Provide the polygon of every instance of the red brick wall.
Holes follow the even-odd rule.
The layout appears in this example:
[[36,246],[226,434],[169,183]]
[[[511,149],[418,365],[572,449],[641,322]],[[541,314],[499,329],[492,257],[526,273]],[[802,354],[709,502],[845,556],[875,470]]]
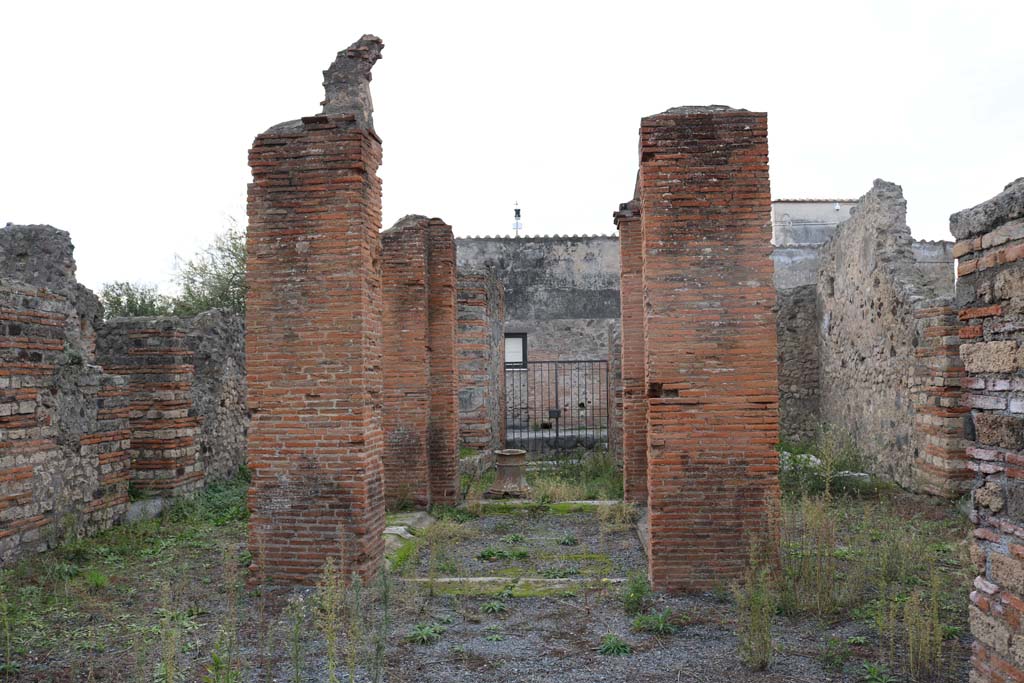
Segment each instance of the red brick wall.
[[383,462],[388,506],[410,504],[423,508],[430,505],[430,475],[427,434],[431,411],[431,368],[428,347],[429,319],[427,249],[427,220],[422,217],[407,217],[382,234],[383,330],[383,429],[384,443]]
[[647,505],[647,438],[646,431],[647,409],[644,364],[643,299],[640,202],[635,200],[623,204],[614,215],[619,235],[621,273],[620,280],[620,294],[622,318],[621,339],[622,349],[621,362],[622,384],[622,439],[624,486],[624,500]]
[[430,411],[428,435],[431,504],[452,505],[457,502],[458,482],[458,423],[456,347],[455,343],[456,323],[456,252],[452,228],[439,219],[433,217],[428,224],[428,273],[429,279],[428,302],[429,322],[428,326]]
[[457,488],[457,383],[455,361],[455,248],[451,228],[442,221],[421,216],[407,216],[382,234],[383,250],[384,353],[383,394],[384,464],[388,505],[408,503],[423,507],[433,504],[455,504]]
[[654,587],[665,590],[699,590],[740,576],[752,542],[770,533],[779,492],[777,473],[778,395],[771,251],[770,204],[766,115],[721,107],[679,108],[643,119],[640,134],[640,178],[646,359],[649,527],[649,572]]
[[140,490],[174,496],[190,493],[203,486],[204,473],[197,462],[199,422],[194,412],[190,395],[194,374],[191,352],[187,346],[187,321],[175,318],[125,318],[111,321],[101,329],[98,346],[98,360],[108,372],[124,376],[129,380],[132,465],[132,484]]
[[314,116],[270,129],[256,138],[249,159],[253,174],[248,201],[248,291],[246,321],[249,403],[253,413],[248,446],[253,479],[250,491],[250,546],[258,576],[281,582],[313,582],[327,558],[343,558],[345,569],[369,576],[379,568],[383,554],[384,498],[382,470],[381,381],[380,181],[375,173],[381,161],[380,141],[371,130],[356,127],[353,117]]
[[43,550],[71,535],[105,529],[120,518],[128,507],[129,439],[126,380],[84,363],[79,349],[66,337],[70,321],[78,321],[73,308],[65,298],[50,291],[6,280],[0,287],[0,567],[24,552]]
[[958,285],[960,354],[965,366],[963,405],[972,407],[973,429],[967,442],[968,466],[974,474],[971,517],[975,525],[972,555],[978,573],[970,599],[970,625],[975,640],[972,661],[971,683],[999,683],[1024,680],[1024,662],[1020,645],[1024,636],[1024,429],[1024,385],[1019,372],[1024,367],[1022,314],[1024,310],[1024,178],[1010,185],[994,199],[951,216],[951,231],[957,240],[954,254],[958,259]]
[[964,415],[971,410],[961,404],[961,387],[964,375],[963,363],[959,355],[959,344],[957,310],[951,301],[931,301],[928,306],[914,311],[917,344],[911,394],[915,412],[915,435],[919,455],[914,462],[915,477],[918,490],[938,496],[959,497],[968,488],[972,473],[968,468],[964,444]]

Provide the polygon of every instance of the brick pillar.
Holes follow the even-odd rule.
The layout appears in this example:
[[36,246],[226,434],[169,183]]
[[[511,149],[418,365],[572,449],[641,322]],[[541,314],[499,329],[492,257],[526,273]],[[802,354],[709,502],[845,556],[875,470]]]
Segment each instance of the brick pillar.
[[917,343],[911,389],[911,396],[915,411],[915,433],[918,455],[914,462],[916,484],[919,490],[935,495],[956,498],[964,493],[972,473],[967,467],[964,446],[964,416],[971,409],[962,405],[961,392],[964,371],[959,349],[957,310],[951,300],[928,301],[914,311]]
[[430,413],[428,431],[430,487],[432,504],[453,505],[457,502],[458,484],[458,414],[456,348],[456,249],[451,227],[434,217],[428,224],[428,270],[429,282],[428,303],[429,321],[428,325]]
[[620,205],[614,217],[619,234],[620,258],[620,295],[622,323],[621,334],[622,353],[621,358],[622,388],[622,452],[625,500],[642,505],[647,505],[647,436],[646,432],[647,408],[644,369],[643,299],[640,205],[637,199]]
[[504,406],[504,290],[493,269],[488,268],[485,273],[457,273],[457,327],[459,427],[459,444],[485,450],[503,448]]
[[959,259],[957,290],[961,338],[960,353],[967,373],[962,403],[972,407],[973,426],[967,445],[968,467],[975,473],[971,517],[976,526],[971,554],[979,574],[970,595],[969,618],[974,641],[971,683],[990,683],[1024,680],[1022,613],[1024,609],[1024,411],[1024,382],[1019,373],[1024,367],[1024,334],[1021,323],[1024,312],[1024,179],[1018,179],[990,201],[951,216],[951,231],[957,241],[953,254]]
[[252,419],[248,446],[252,483],[249,494],[250,546],[257,576],[271,581],[312,583],[328,558],[341,558],[345,569],[370,577],[383,560],[384,499],[381,454],[381,184],[376,172],[381,160],[381,145],[369,119],[368,70],[380,53],[381,41],[369,35],[342,53],[325,75],[328,97],[323,114],[276,126],[257,137],[248,157],[254,177],[248,195],[246,353]]
[[188,347],[188,321],[179,318],[167,317],[114,318],[103,325],[97,339],[97,358],[107,372],[128,377],[131,440],[132,486],[140,490],[167,496],[179,496],[194,492],[203,485],[204,473],[199,465],[197,440],[200,428],[191,400],[194,376],[193,353]]
[[430,506],[430,476],[427,433],[431,410],[430,378],[427,246],[427,219],[421,216],[408,216],[382,234],[383,320],[386,333],[383,338],[383,427],[384,443],[383,462],[388,506],[407,504],[423,507]]
[[649,572],[654,587],[664,590],[701,590],[738,577],[744,569],[751,544],[771,534],[779,492],[777,475],[778,389],[771,251],[770,205],[766,114],[715,106],[677,108],[641,121],[640,182],[647,406],[647,475],[649,515]]

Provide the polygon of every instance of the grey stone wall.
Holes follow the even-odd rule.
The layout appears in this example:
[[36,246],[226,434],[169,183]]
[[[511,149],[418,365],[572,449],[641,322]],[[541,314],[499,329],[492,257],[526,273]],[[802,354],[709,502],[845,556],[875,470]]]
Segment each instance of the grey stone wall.
[[193,411],[200,421],[198,444],[198,460],[208,482],[232,478],[246,462],[246,450],[249,419],[244,348],[244,322],[242,316],[219,310],[210,310],[189,319],[186,344],[193,352],[194,376],[190,395]]
[[608,321],[619,321],[619,260],[618,239],[614,236],[554,237],[528,238],[469,238],[456,240],[458,270],[473,271],[490,264],[505,288],[505,333],[527,333],[527,351],[529,360],[587,360],[606,359],[608,346]]
[[780,398],[780,438],[785,442],[806,443],[812,441],[820,422],[820,368],[818,354],[817,288],[813,283],[796,287],[777,290],[777,304],[778,374]]
[[879,179],[821,249],[817,291],[818,349],[820,368],[820,414],[823,422],[846,429],[877,472],[908,488],[915,487],[915,461],[921,453],[922,437],[915,429],[915,356],[921,342],[914,312],[947,304],[953,285],[951,263],[944,281],[938,278],[935,263],[921,269],[915,257],[914,243],[906,222],[906,204],[899,186]]

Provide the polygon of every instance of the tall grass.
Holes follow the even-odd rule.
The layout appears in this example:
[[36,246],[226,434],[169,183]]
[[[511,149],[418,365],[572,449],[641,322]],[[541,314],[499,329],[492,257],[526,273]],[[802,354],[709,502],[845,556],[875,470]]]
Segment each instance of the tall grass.
[[[737,613],[737,633],[740,643],[740,654],[743,661],[753,670],[764,670],[770,665],[773,653],[773,642],[771,622],[777,606],[777,601],[771,567],[752,561],[742,582],[734,590]],[[759,557],[752,549],[751,557]]]

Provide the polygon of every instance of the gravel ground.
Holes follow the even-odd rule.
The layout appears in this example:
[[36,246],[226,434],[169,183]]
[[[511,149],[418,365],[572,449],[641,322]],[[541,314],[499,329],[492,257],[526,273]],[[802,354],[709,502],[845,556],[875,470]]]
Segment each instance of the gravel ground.
[[[439,557],[435,560],[445,576],[526,576],[560,578],[569,576],[623,578],[633,571],[646,569],[646,557],[633,527],[601,525],[595,512],[561,514],[525,512],[487,515],[463,524],[467,537],[454,544],[438,549]],[[498,552],[526,551],[526,558],[481,559],[480,554],[489,549]],[[418,554],[414,575],[422,577],[429,574],[430,560],[426,551]],[[575,545],[562,545],[570,539],[575,539]]]

